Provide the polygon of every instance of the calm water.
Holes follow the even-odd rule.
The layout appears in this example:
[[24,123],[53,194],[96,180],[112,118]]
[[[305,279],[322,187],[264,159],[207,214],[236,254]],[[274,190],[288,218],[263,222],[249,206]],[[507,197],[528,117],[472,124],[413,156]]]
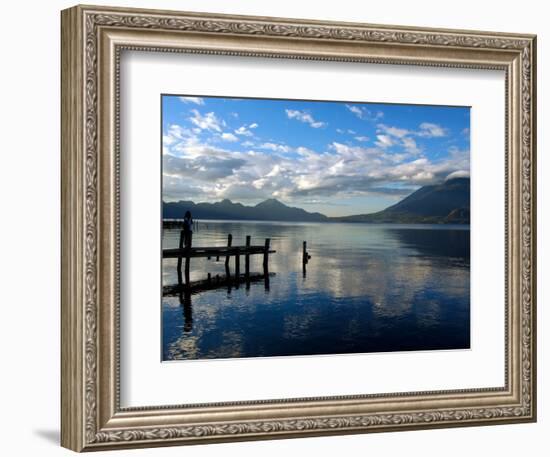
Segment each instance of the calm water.
[[[163,360],[171,360],[279,356],[470,348],[470,232],[468,227],[458,226],[243,222],[202,221],[193,236],[193,246],[226,246],[228,232],[233,235],[233,245],[244,245],[246,235],[252,235],[252,244],[263,244],[266,237],[271,238],[271,247],[278,252],[270,256],[269,271],[276,274],[270,278],[269,291],[262,282],[230,289],[225,288],[196,294],[182,304],[178,297],[162,297]],[[213,260],[191,259],[191,281],[204,279],[208,273],[224,275],[224,259]],[[163,281],[165,285],[177,283],[176,259],[163,260]],[[164,230],[163,247],[178,247],[179,230]],[[302,269],[302,241],[307,241],[311,257],[304,277]],[[251,272],[262,272],[262,256],[251,256]],[[244,258],[241,258],[241,273],[244,272]]]

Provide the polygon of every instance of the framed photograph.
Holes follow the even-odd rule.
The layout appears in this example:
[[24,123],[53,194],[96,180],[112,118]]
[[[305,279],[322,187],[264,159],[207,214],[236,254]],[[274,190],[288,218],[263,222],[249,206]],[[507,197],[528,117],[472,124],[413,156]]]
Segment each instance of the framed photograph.
[[536,421],[536,239],[535,188],[536,38],[530,35],[86,6],[78,6],[62,11],[62,445],[76,451],[525,422]]

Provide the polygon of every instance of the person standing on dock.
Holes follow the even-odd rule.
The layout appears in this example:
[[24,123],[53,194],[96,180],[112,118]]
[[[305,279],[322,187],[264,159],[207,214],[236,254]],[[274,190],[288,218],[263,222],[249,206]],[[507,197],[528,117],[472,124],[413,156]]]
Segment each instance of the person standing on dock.
[[192,216],[190,211],[186,211],[183,221],[184,246],[190,246],[191,244],[193,229],[193,221]]

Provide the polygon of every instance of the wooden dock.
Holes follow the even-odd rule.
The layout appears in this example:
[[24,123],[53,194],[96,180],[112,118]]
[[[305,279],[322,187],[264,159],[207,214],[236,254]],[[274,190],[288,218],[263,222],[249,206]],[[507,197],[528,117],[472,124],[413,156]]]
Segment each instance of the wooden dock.
[[[178,280],[177,285],[164,287],[163,292],[171,293],[175,290],[180,291],[185,288],[189,291],[207,290],[227,285],[228,281],[237,287],[242,282],[250,283],[253,279],[250,273],[250,255],[263,255],[263,273],[254,275],[266,280],[266,287],[269,287],[269,255],[277,252],[270,249],[270,239],[266,238],[263,245],[251,245],[251,236],[246,236],[245,245],[233,246],[232,242],[233,238],[231,234],[228,235],[227,246],[209,247],[192,247],[192,233],[185,233],[182,229],[180,233],[179,248],[163,249],[163,258],[178,258],[177,268]],[[219,261],[221,256],[225,258],[225,279],[213,279],[209,272],[206,280],[190,283],[190,262],[192,258],[205,258],[210,259],[214,257]],[[245,274],[241,277],[240,264],[241,256],[245,257]],[[235,267],[234,276],[230,270],[230,261],[233,257]],[[181,271],[184,265],[184,272]]]
[[[203,257],[209,258],[214,257],[233,257],[239,255],[243,255],[248,256],[256,254],[265,254],[265,246],[243,246],[219,247],[192,247],[188,253],[186,248],[181,248],[163,249],[163,258],[171,258],[188,257],[192,258]],[[276,253],[276,250],[268,250],[267,253],[270,254]]]

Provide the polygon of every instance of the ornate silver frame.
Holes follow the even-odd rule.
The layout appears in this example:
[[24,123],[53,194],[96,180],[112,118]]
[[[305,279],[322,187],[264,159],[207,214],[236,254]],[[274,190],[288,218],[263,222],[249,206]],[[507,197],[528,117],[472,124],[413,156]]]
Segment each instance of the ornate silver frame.
[[[384,431],[536,421],[535,283],[536,273],[535,164],[536,36],[526,35],[374,25],[87,6],[78,6],[62,11],[62,445],[75,451]],[[291,58],[504,70],[506,74],[506,285],[506,342],[505,387],[456,391],[293,399],[122,409],[119,402],[118,343],[118,183],[119,57],[125,49]]]

